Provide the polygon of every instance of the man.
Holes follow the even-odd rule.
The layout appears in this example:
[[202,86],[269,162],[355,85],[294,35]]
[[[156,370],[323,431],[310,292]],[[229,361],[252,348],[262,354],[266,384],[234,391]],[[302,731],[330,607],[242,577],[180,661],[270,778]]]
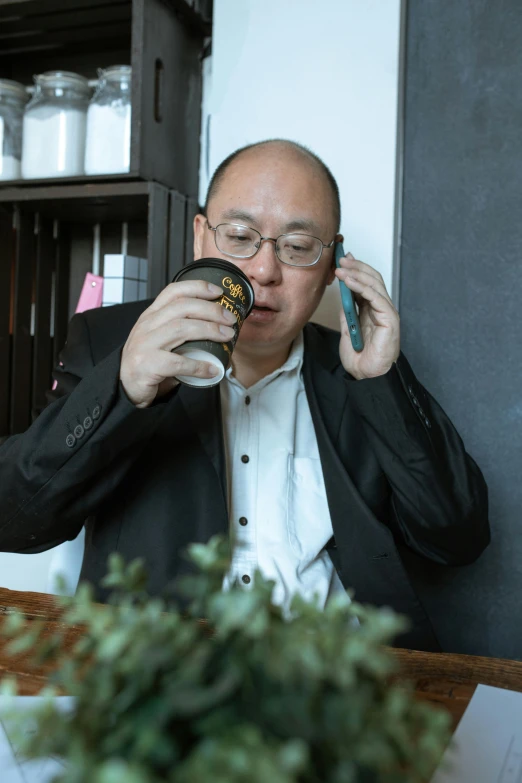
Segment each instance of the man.
[[[229,578],[247,587],[257,566],[276,581],[275,600],[286,605],[295,591],[316,596],[323,606],[334,591],[353,587],[358,601],[390,606],[412,618],[412,629],[399,643],[434,650],[439,643],[409,579],[398,550],[445,565],[461,565],[475,560],[488,543],[487,490],[481,474],[443,411],[417,380],[399,348],[399,318],[378,272],[349,254],[335,272],[332,241],[339,238],[339,196],[335,181],[325,165],[307,150],[289,142],[269,141],[243,149],[221,164],[210,186],[205,212],[195,218],[194,258],[219,257],[237,264],[253,283],[256,307],[243,326],[230,369],[218,388],[196,389],[173,381],[175,375],[213,377],[214,367],[176,354],[176,348],[189,339],[223,340],[232,337],[230,314],[216,303],[221,290],[198,280],[168,285],[155,300],[90,312],[73,318],[57,376],[59,396],[25,434],[11,438],[0,450],[0,545],[5,551],[36,552],[75,537],[86,523],[86,548],[81,577],[95,583],[99,599],[105,596],[99,585],[110,551],[120,551],[126,559],[144,556],[149,572],[149,591],[157,593],[188,567],[182,555],[187,544],[229,530],[236,544]],[[326,288],[337,277],[345,282],[357,296],[365,345],[361,354],[353,351],[343,315],[340,334],[308,323]],[[287,248],[299,241],[295,234],[306,235],[307,246],[316,249],[304,265],[294,266]]]

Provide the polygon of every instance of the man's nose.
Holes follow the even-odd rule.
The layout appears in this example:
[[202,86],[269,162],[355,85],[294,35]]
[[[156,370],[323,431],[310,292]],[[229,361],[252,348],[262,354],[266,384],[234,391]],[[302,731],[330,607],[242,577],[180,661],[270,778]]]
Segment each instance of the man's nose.
[[281,280],[282,274],[281,263],[277,257],[275,250],[275,241],[266,239],[261,242],[261,246],[257,252],[252,258],[248,267],[248,274],[250,278],[255,279],[260,285],[278,284]]

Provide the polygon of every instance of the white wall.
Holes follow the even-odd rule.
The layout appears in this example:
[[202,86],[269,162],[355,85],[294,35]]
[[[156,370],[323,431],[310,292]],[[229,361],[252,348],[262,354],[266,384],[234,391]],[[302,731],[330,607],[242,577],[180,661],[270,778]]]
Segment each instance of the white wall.
[[[393,268],[398,84],[401,0],[215,0],[211,66],[205,87],[204,114],[211,113],[208,137],[205,117],[203,123],[200,187],[200,200],[204,201],[209,175],[230,152],[249,143],[272,137],[284,137],[303,143],[321,156],[337,178],[342,196],[342,227],[346,250],[380,270],[390,291]],[[322,321],[337,327],[338,293],[333,286],[322,308]]]
[[46,592],[47,578],[53,551],[49,550],[40,554],[34,555],[23,555],[7,553],[0,553],[0,587],[6,587],[10,589],[42,592]]
[[[0,553],[0,586],[16,590],[56,593],[71,595],[75,592],[78,582],[83,559],[85,532],[83,528],[75,539],[64,543],[54,548],[38,554],[28,555],[5,553]],[[57,579],[58,575],[66,581],[58,590]]]

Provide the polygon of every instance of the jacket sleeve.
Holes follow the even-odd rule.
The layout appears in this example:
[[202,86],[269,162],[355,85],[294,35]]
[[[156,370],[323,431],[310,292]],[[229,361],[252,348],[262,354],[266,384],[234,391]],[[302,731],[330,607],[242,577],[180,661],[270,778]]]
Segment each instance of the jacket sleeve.
[[76,537],[88,516],[111,495],[164,415],[167,405],[161,404],[138,410],[127,397],[119,380],[122,346],[95,365],[92,358],[86,319],[79,313],[70,323],[66,345],[60,356],[60,365],[53,374],[58,384],[51,403],[24,433],[10,437],[0,447],[0,551],[26,553],[37,552]]
[[479,468],[465,450],[463,442],[445,412],[418,381],[405,357],[401,354],[397,362],[387,374],[378,378],[356,381],[350,378],[348,384],[350,401],[358,411],[382,469],[391,487],[390,527],[393,533],[415,552],[436,562],[447,565],[463,565],[474,561],[490,542],[487,486]]

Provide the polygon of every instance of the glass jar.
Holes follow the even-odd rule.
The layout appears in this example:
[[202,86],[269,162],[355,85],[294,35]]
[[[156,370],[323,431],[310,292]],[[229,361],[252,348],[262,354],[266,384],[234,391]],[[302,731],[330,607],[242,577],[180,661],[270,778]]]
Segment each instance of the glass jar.
[[24,86],[14,81],[7,79],[0,79],[0,180],[11,180],[20,178],[21,174],[22,128],[24,109],[28,96]]
[[86,118],[90,92],[87,79],[77,74],[64,71],[50,71],[34,77],[36,87],[34,95],[25,110],[23,124],[22,175],[25,179],[75,176],[84,174],[84,161]]
[[120,65],[98,70],[99,86],[89,105],[87,117],[87,130],[85,160],[85,174],[92,175],[126,172],[130,171],[131,105],[131,66]]

